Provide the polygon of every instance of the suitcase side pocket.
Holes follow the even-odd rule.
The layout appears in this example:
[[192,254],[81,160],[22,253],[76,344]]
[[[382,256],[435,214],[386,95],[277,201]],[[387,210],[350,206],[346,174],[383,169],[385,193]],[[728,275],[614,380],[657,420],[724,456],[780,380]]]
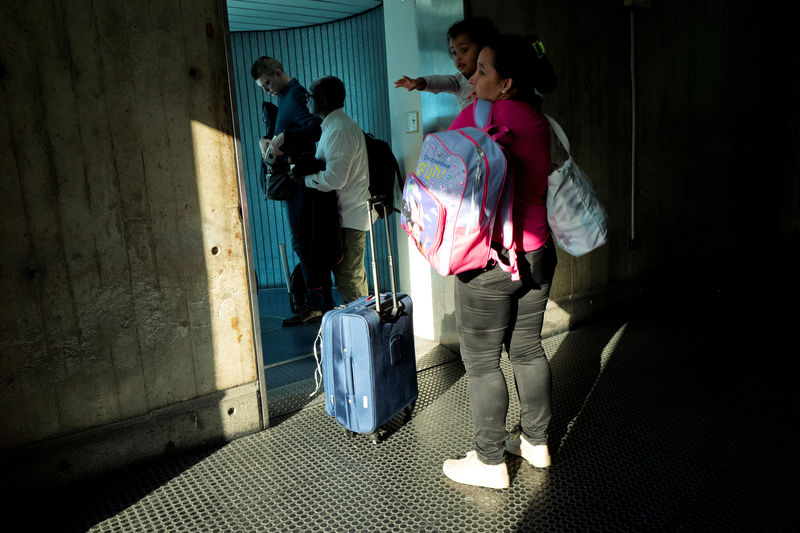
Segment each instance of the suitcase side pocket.
[[346,357],[347,364],[346,375],[347,384],[346,382],[346,395],[348,414],[348,419],[353,427],[358,427],[358,412],[356,403],[353,361],[352,357]]
[[391,336],[389,340],[389,347],[390,363],[392,366],[396,366],[400,363],[402,359],[402,355],[401,336],[396,334]]

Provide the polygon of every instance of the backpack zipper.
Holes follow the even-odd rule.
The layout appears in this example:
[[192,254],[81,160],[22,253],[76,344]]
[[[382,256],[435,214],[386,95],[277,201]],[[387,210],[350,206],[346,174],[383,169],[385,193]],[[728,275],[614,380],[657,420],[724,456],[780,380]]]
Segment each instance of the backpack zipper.
[[476,145],[476,162],[475,185],[471,191],[471,216],[472,220],[475,220],[475,228],[480,227],[480,221],[481,217],[478,211],[478,207],[476,204],[475,192],[482,181],[482,170],[483,168],[485,155],[482,149]]

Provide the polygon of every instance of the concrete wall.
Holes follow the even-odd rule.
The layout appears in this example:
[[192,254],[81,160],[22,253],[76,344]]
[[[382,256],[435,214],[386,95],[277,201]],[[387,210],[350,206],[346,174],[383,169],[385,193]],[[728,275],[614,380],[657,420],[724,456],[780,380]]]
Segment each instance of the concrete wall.
[[237,180],[222,21],[217,0],[129,3],[54,0],[8,3],[0,14],[0,195],[4,202],[0,235],[3,251],[0,261],[0,451],[7,478],[42,473],[54,481],[160,454],[167,450],[204,444],[260,428],[254,341]]

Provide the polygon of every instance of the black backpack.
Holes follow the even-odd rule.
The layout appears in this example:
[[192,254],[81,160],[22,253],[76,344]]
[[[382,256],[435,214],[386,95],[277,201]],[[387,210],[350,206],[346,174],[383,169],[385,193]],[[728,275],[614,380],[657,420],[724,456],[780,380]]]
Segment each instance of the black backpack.
[[371,197],[384,197],[383,201],[374,204],[380,217],[384,216],[383,210],[381,206],[383,204],[390,210],[399,211],[393,207],[394,188],[396,183],[399,190],[402,190],[403,178],[398,163],[388,143],[375,137],[371,134],[364,132],[368,158],[369,176],[369,192]]

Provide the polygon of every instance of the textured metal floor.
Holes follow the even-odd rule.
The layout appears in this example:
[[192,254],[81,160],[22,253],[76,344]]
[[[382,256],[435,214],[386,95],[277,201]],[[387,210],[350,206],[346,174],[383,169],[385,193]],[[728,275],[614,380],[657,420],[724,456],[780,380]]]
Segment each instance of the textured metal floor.
[[[384,441],[376,445],[364,436],[347,437],[317,402],[276,422],[272,428],[216,448],[28,498],[41,503],[41,513],[24,517],[25,530],[116,532],[163,531],[370,531],[481,531],[798,531],[798,483],[797,390],[790,369],[790,332],[785,328],[754,330],[750,316],[739,315],[732,300],[677,313],[640,310],[546,339],[545,347],[552,364],[554,395],[551,443],[555,462],[548,471],[508,458],[513,484],[506,491],[456,485],[441,474],[442,461],[470,450],[471,435],[466,380],[461,362],[451,361],[419,371],[420,396],[410,422],[391,421]],[[519,408],[513,404],[507,425],[513,425]],[[506,361],[504,368],[512,392],[513,378]]]

